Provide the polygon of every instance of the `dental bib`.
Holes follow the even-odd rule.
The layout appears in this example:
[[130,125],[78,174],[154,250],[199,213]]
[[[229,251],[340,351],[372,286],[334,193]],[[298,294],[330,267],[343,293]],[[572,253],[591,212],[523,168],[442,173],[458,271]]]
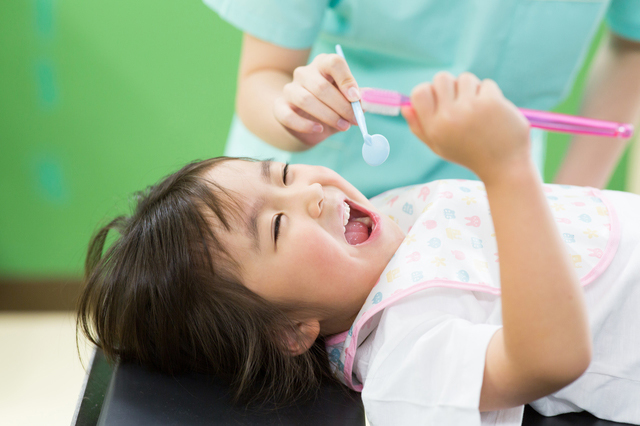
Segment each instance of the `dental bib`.
[[[500,295],[499,258],[494,230],[485,189],[482,182],[463,180],[443,180],[391,190],[370,199],[374,206],[394,220],[407,235],[373,288],[350,329],[346,332],[326,338],[327,349],[332,370],[335,376],[353,390],[362,391],[362,385],[353,373],[355,354],[360,345],[378,325],[384,309],[398,300],[419,291],[434,287],[444,287]],[[572,263],[582,284],[587,285],[598,277],[608,266],[615,255],[620,235],[618,220],[611,205],[598,189],[560,185],[544,185],[543,189]],[[523,228],[531,225],[522,222]]]

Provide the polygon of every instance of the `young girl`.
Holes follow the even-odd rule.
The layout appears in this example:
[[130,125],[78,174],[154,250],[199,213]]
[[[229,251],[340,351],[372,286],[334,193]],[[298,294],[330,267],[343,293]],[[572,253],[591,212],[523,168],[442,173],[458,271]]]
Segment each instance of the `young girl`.
[[[361,393],[370,424],[520,424],[523,404],[530,403],[545,415],[585,409],[603,418],[640,424],[640,338],[635,307],[640,301],[640,287],[633,285],[640,273],[635,250],[640,237],[632,213],[640,208],[638,196],[573,187],[543,186],[529,155],[528,123],[493,83],[464,73],[458,79],[444,78],[417,87],[412,94],[413,109],[402,111],[413,132],[442,157],[468,167],[484,181],[442,181],[381,195],[371,202],[340,176],[326,168],[223,158],[190,164],[145,192],[132,216],[118,218],[100,230],[89,245],[85,291],[79,305],[79,328],[111,358],[142,363],[170,373],[192,369],[226,377],[238,399],[291,401],[335,377]],[[123,235],[102,255],[108,230],[117,229]]]

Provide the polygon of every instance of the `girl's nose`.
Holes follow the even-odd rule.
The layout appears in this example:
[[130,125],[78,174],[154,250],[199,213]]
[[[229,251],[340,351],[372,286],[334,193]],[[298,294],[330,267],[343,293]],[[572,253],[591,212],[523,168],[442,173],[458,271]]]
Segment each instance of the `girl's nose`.
[[322,185],[319,183],[315,183],[308,186],[304,193],[305,200],[304,200],[307,206],[308,213],[314,218],[318,218],[322,211],[324,199],[324,191]]

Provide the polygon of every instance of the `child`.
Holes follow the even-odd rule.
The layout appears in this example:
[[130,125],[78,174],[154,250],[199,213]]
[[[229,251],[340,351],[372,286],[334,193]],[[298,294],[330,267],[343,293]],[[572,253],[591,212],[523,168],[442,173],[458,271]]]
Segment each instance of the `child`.
[[[631,213],[640,208],[638,196],[573,187],[543,186],[528,154],[528,124],[494,84],[464,73],[457,79],[444,75],[413,90],[411,107],[402,111],[413,132],[440,156],[470,168],[485,182],[443,181],[384,194],[370,202],[336,173],[321,167],[221,158],[190,164],[146,192],[131,217],[116,219],[97,233],[89,247],[85,291],[79,303],[79,328],[112,359],[133,360],[171,373],[184,370],[205,371],[226,378],[239,399],[293,400],[332,376],[361,391],[370,424],[520,424],[523,404],[531,402],[544,415],[586,409],[603,418],[640,424],[640,338],[635,307],[640,301],[640,287],[633,285],[640,273],[635,251],[640,235]],[[117,229],[123,235],[101,256],[108,230]]]

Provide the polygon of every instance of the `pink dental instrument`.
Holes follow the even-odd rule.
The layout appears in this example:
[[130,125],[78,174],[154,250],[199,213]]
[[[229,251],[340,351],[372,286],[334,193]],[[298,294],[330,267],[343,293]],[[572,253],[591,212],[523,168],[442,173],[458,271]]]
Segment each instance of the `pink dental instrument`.
[[[520,108],[520,110],[533,127],[555,132],[592,135],[621,138],[630,138],[634,131],[633,125],[626,123],[620,123],[550,112]],[[401,107],[411,105],[409,97],[398,92],[369,88],[361,88],[361,103],[365,111],[377,114],[394,116],[399,115]]]

